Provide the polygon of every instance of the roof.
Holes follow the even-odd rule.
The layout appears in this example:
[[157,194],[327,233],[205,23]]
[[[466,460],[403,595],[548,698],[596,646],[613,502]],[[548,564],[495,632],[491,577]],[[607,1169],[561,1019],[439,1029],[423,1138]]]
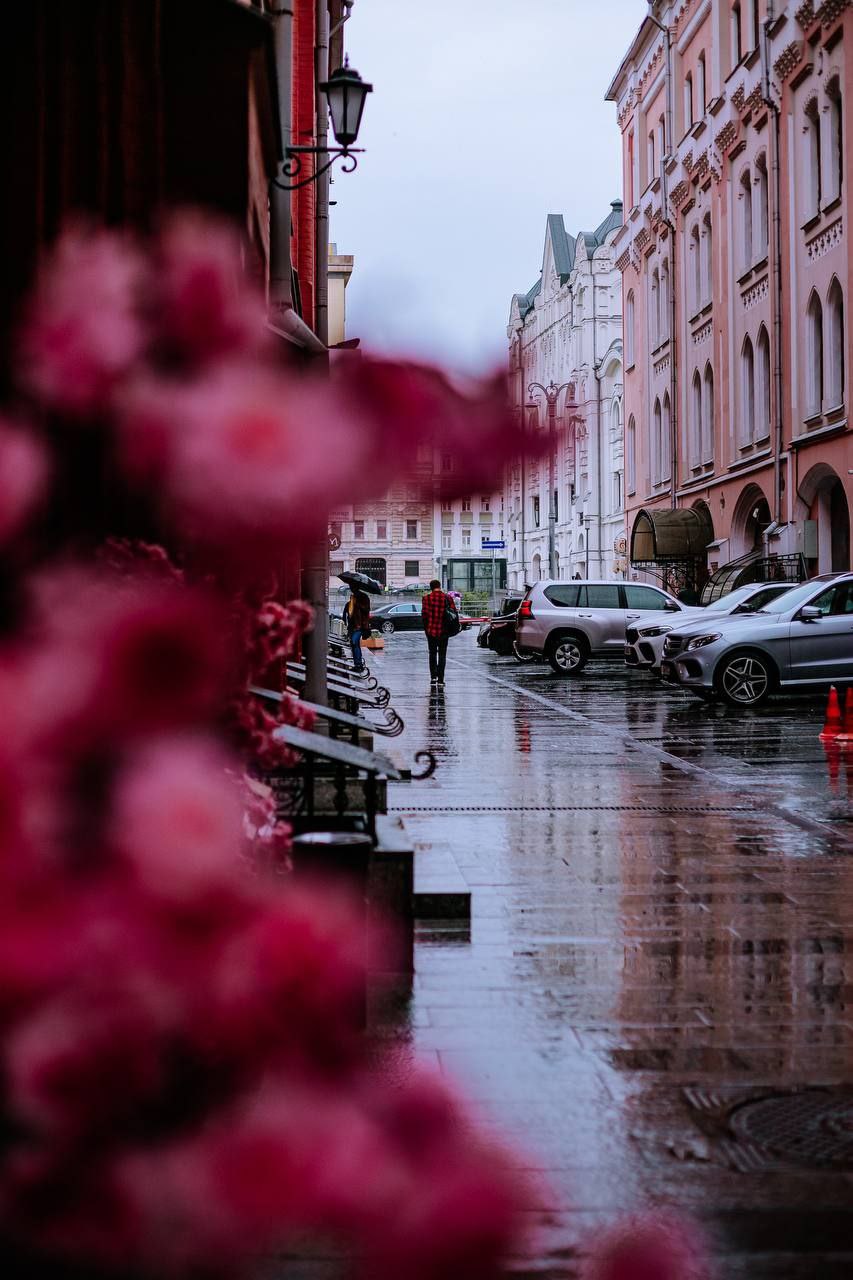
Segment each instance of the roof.
[[547,230],[551,240],[556,273],[560,276],[560,283],[565,283],[572,271],[574,263],[576,240],[566,233],[563,216],[559,214],[549,214],[547,218]]
[[[548,214],[546,221],[546,243],[550,239],[555,269],[561,285],[567,282],[575,266],[578,243],[582,240],[588,253],[592,254],[606,242],[607,237],[623,223],[623,202],[617,199],[611,202],[610,212],[593,232],[580,232],[576,238],[566,232],[563,214]],[[520,317],[523,321],[534,305],[534,301],[543,286],[541,272],[540,277],[526,293],[517,293],[512,296],[518,307]]]

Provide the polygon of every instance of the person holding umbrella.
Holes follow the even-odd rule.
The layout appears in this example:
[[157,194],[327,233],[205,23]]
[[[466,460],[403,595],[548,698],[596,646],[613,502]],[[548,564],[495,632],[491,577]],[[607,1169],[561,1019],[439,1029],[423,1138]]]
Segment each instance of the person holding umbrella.
[[365,667],[361,646],[362,635],[370,636],[370,625],[371,605],[369,596],[354,583],[351,583],[351,592],[343,611],[343,619],[351,646],[355,670],[360,673]]

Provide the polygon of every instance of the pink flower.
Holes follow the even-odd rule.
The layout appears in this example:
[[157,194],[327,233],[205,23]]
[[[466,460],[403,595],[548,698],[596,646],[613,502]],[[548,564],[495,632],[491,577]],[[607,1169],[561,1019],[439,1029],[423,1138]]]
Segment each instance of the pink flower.
[[46,449],[35,435],[21,426],[6,419],[0,418],[0,544],[4,545],[19,533],[45,495],[49,471],[49,462]]
[[212,891],[232,888],[240,872],[239,855],[243,839],[242,810],[237,785],[226,772],[233,762],[210,740],[174,738],[148,741],[117,780],[113,803],[113,841],[149,892],[173,901],[189,902]]
[[343,403],[326,387],[310,386],[263,367],[233,366],[219,369],[193,384],[151,383],[139,386],[125,404],[122,425],[123,458],[131,474],[150,483],[157,476],[163,487],[165,504],[184,531],[201,541],[235,553],[248,542],[256,555],[267,560],[282,553],[272,540],[295,536],[324,523],[327,506],[351,491],[354,475],[365,456],[365,441],[354,428]]
[[708,1280],[710,1270],[705,1249],[697,1233],[682,1220],[666,1213],[656,1212],[628,1218],[610,1230],[602,1233],[591,1243],[582,1274],[584,1280]]
[[170,218],[159,243],[158,284],[158,327],[167,346],[192,362],[211,361],[233,355],[257,355],[268,345],[269,333],[266,327],[263,298],[248,287],[237,234],[229,224],[216,221],[201,213],[185,212]]
[[144,259],[127,237],[115,232],[88,232],[79,228],[64,235],[45,264],[21,333],[20,352],[24,383],[47,407],[78,416],[101,413],[108,405],[112,392],[141,354],[146,337],[137,311],[146,270]]

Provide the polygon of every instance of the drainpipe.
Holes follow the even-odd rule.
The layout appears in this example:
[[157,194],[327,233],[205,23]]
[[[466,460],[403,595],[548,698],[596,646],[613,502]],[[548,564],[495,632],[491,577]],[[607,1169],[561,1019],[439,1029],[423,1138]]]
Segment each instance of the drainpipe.
[[774,295],[775,304],[773,322],[774,348],[774,519],[778,526],[785,523],[782,490],[782,457],[784,441],[783,429],[784,423],[782,368],[783,342],[783,303],[781,261],[782,254],[780,157],[781,124],[779,107],[772,96],[770,81],[770,40],[769,29],[775,19],[773,0],[769,0],[767,16],[762,28],[761,52],[762,68],[762,97],[772,115],[771,150],[772,240]]
[[[280,324],[282,316],[292,308],[291,263],[291,194],[271,185],[269,194],[270,224],[270,261],[269,306],[273,324]],[[269,11],[274,20],[274,54],[276,71],[279,124],[282,147],[286,148],[292,142],[292,112],[291,107],[293,10],[285,5]]]
[[[317,336],[328,347],[328,255],[329,233],[329,172],[321,175],[316,182],[315,227],[315,324]],[[327,82],[329,74],[329,20],[327,0],[316,0],[315,86]],[[328,108],[326,96],[316,87],[316,146],[324,149],[328,144]]]
[[600,366],[597,355],[596,294],[594,252],[590,263],[591,267],[593,346],[593,371],[596,382],[597,488],[597,556],[599,576],[603,578],[602,535],[602,461],[601,418],[601,379]]

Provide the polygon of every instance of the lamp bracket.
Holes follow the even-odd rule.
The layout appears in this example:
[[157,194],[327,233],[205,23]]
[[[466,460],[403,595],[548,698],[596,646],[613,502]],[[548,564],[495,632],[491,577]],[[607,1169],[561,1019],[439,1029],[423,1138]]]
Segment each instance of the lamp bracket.
[[282,176],[286,179],[297,179],[302,170],[302,155],[306,154],[329,157],[324,164],[316,166],[309,175],[293,182],[286,182],[276,177],[270,178],[270,185],[285,191],[292,191],[310,184],[323,174],[328,171],[337,159],[342,159],[342,172],[349,173],[354,171],[358,165],[357,155],[363,152],[364,148],[333,148],[297,145],[285,148],[285,159],[282,165]]

